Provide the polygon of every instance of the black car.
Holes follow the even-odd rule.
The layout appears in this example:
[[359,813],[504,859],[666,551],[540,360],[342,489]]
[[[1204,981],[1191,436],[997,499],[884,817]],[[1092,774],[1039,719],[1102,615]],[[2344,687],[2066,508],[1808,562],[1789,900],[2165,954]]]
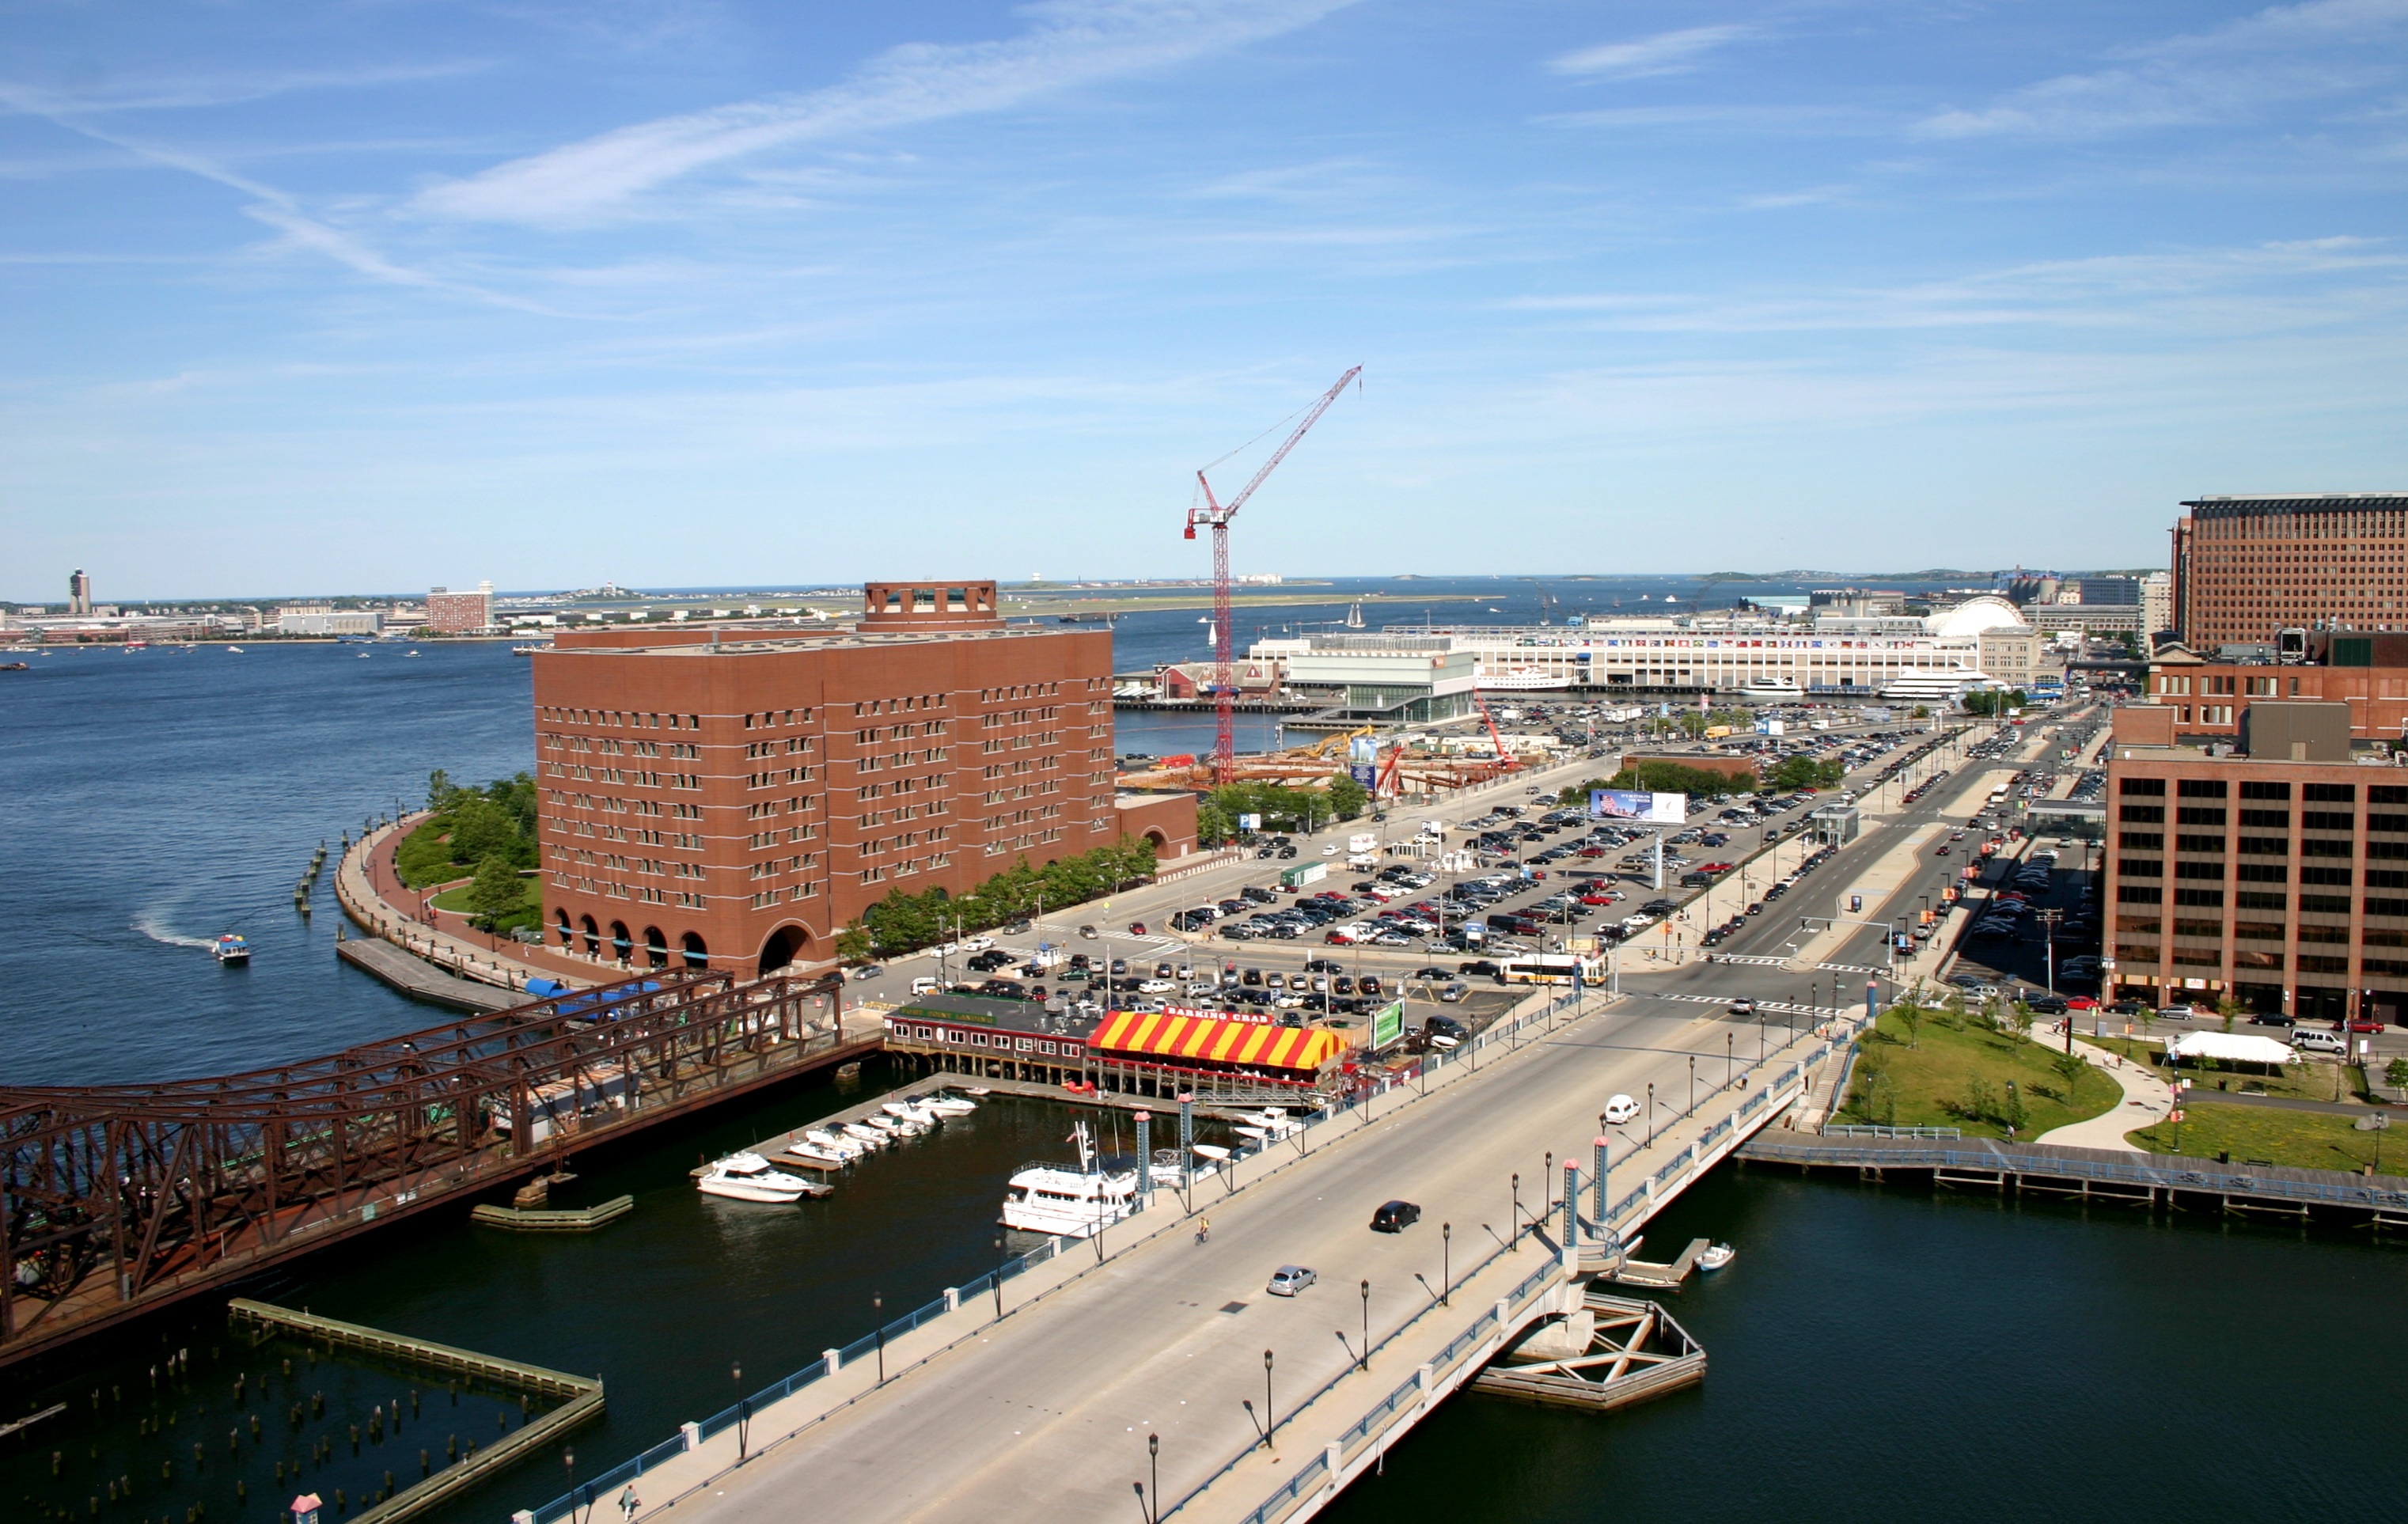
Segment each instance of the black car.
[[1369,1226],[1373,1231],[1398,1233],[1419,1220],[1421,1210],[1417,1204],[1399,1200],[1395,1200],[1383,1203],[1375,1211]]

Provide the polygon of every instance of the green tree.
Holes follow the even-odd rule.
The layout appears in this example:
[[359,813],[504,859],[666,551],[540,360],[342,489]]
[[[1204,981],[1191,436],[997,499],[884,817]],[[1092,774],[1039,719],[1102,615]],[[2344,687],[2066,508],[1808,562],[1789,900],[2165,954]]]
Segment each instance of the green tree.
[[1969,1120],[1978,1122],[1991,1117],[1998,1109],[1997,1092],[1987,1077],[1976,1074],[1967,1079],[1965,1098],[1960,1108],[1963,1115]]
[[2020,999],[2008,1004],[2005,1014],[2005,1026],[2018,1041],[2028,1041],[2035,1014],[2029,1005]]
[[1204,845],[1220,845],[1232,840],[1239,834],[1233,814],[1215,798],[1207,797],[1197,803],[1197,825],[1199,842]]
[[1907,1046],[1911,1051],[1916,1047],[1919,1031],[1928,1013],[1914,994],[1911,993],[1897,1002],[1892,1011],[1907,1033]]
[[473,923],[487,930],[498,929],[503,920],[520,913],[526,907],[524,886],[512,861],[497,852],[485,856],[479,862],[466,897]]
[[1784,757],[1771,771],[1769,780],[1772,786],[1783,791],[1792,791],[1801,788],[1818,788],[1835,785],[1844,778],[1844,765],[1836,759],[1820,759],[1801,754]]
[[1999,1120],[2004,1124],[2011,1142],[2028,1120],[2028,1110],[2019,1085],[2011,1081],[2006,1084],[2003,1103],[1999,1114]]
[[2222,1030],[2227,1033],[2232,1032],[2239,1018],[2249,1013],[2249,1007],[2236,997],[2228,993],[2217,1004],[2215,1009],[2221,1020]]
[[2052,1067],[2063,1083],[2063,1095],[2067,1104],[2072,1105],[2076,1089],[2084,1070],[2088,1067],[2087,1060],[2079,1053],[2059,1052],[2051,1058]]
[[1369,790],[1348,773],[1333,774],[1328,782],[1326,792],[1330,807],[1336,819],[1352,820],[1363,814],[1371,796]]
[[430,772],[427,792],[427,806],[430,811],[440,811],[453,789],[448,771],[439,768]]
[[867,962],[874,955],[874,941],[870,933],[857,921],[843,927],[835,938],[836,953],[841,960],[851,963]]

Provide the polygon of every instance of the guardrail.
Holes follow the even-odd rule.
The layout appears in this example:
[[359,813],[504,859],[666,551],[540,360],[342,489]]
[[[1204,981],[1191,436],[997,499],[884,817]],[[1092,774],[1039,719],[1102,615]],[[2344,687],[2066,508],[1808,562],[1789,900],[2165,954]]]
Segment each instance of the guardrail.
[[1745,1145],[1747,1158],[1846,1167],[1976,1171],[2068,1179],[2182,1192],[2241,1196],[2370,1211],[2408,1209],[2408,1188],[2393,1189],[2334,1172],[2287,1171],[2273,1174],[2235,1172],[2217,1167],[2215,1161],[2183,1158],[2163,1166],[2134,1163],[2087,1151],[2028,1145],[2021,1148],[1851,1147],[1843,1143],[1770,1142],[1758,1138]]
[[1901,1127],[1862,1124],[1837,1124],[1826,1126],[1822,1130],[1822,1136],[1842,1138],[1892,1138],[1955,1141],[1962,1138],[1961,1129],[1955,1127]]

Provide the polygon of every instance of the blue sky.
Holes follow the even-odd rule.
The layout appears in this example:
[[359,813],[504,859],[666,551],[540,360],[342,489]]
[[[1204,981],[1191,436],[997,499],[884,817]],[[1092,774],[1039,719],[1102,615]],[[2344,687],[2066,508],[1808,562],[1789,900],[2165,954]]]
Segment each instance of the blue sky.
[[112,598],[416,587],[491,578],[505,587],[775,583],[892,575],[1178,575],[1208,569],[1179,532],[1195,467],[1268,428],[1358,362],[1366,372],[1238,521],[1238,568],[1285,573],[2157,565],[2177,500],[2200,493],[2401,488],[2408,408],[2408,0],[2310,0],[2304,4],[1430,4],[1394,0],[1054,0],[1025,7],[615,0],[292,5],[14,3],[0,49],[1,598],[57,598],[78,565]]

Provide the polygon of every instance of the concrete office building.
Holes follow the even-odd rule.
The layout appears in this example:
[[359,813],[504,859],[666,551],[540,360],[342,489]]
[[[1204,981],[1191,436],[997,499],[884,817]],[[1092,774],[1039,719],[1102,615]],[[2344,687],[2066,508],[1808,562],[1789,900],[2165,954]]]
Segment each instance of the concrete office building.
[[2408,741],[2408,634],[2357,634],[2316,632],[2306,638],[2303,661],[2236,662],[2207,659],[2176,642],[2160,649],[2152,659],[2144,689],[2150,703],[2167,710],[2168,735],[2181,742],[2203,745],[2239,740],[2254,704],[2275,699],[2329,702],[2347,706],[2349,740],[2362,746]]
[[82,568],[77,568],[71,574],[68,584],[69,597],[66,612],[71,616],[88,617],[94,613],[92,579]]
[[533,657],[546,934],[551,945],[615,964],[721,966],[747,973],[832,960],[834,935],[888,892],[965,891],[1025,856],[1037,866],[1134,836],[1151,839],[1166,859],[1195,849],[1194,798],[1114,794],[1110,632],[1003,625],[992,582],[869,583],[858,623],[827,630],[718,630],[704,625],[567,630]]
[[2330,493],[2249,496],[2213,496],[2183,503],[2188,511],[2172,528],[2172,626],[2194,652],[2235,644],[2272,644],[2284,627],[2408,630],[2408,493]]
[[2253,1009],[2322,1021],[2361,1012],[2397,1022],[2408,1009],[2408,770],[2350,764],[2346,716],[2338,705],[2268,702],[2253,717],[2250,753],[2224,758],[2173,744],[2170,711],[2157,704],[2117,709],[2108,768],[2110,819],[2103,893],[2113,995],[2162,1004],[2179,1001],[2213,1006],[2229,996]]

